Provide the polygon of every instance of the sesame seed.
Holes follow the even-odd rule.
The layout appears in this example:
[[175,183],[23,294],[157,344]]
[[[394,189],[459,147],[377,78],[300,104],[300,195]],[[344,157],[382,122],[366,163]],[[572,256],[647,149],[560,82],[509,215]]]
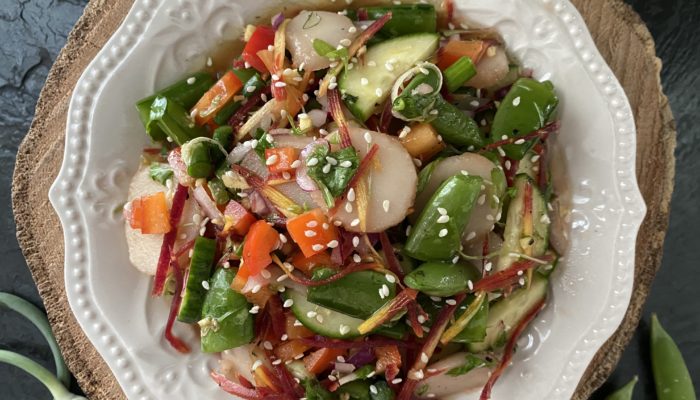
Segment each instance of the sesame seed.
[[444,228],[440,230],[438,236],[441,238],[447,236],[448,232],[448,230]]
[[318,164],[319,160],[316,158],[312,158],[307,162],[307,166],[312,167]]
[[317,314],[317,312],[313,311],[308,311],[306,315],[307,315],[307,317],[311,318],[315,318]]
[[260,284],[256,284],[258,285],[255,285],[251,291],[253,294],[257,293],[261,290],[262,286]]
[[352,167],[352,162],[347,160],[340,162],[339,166],[344,168],[348,168]]
[[525,280],[522,276],[518,281],[520,285],[523,286],[525,285]]
[[384,297],[384,293],[381,287],[379,290],[378,288],[378,293],[380,298],[383,299],[384,299],[385,295]]
[[196,81],[196,77],[191,77],[187,79],[187,84],[191,85],[195,83]]
[[474,286],[472,281],[470,280],[468,280],[467,284],[470,291],[473,290]]
[[370,385],[370,387],[369,388],[371,393],[376,395],[377,393],[378,395],[378,391],[375,385]]
[[283,307],[286,308],[291,308],[294,303],[292,299],[288,299],[283,303]]
[[541,218],[540,217],[540,222],[542,223],[549,224],[551,222],[550,219],[547,214],[543,214]]
[[[336,89],[338,85],[336,82],[331,82],[328,87],[331,90]],[[337,63],[336,64],[337,66]]]
[[410,236],[411,230],[412,230],[412,226],[410,225],[408,225],[406,229],[405,234],[406,236]]
[[535,163],[536,162],[540,159],[540,155],[535,155],[531,158],[531,162]]
[[279,158],[277,154],[274,154],[269,157],[268,157],[266,161],[266,165],[269,166],[276,164]]
[[282,174],[283,179],[288,180],[292,179],[291,178],[291,174],[289,172],[285,171]]
[[498,150],[499,155],[501,155],[501,157],[505,157],[506,155],[505,151],[500,147],[497,147],[497,152]]
[[342,221],[338,220],[334,220],[336,221],[333,221],[333,225],[339,227],[342,225]]
[[263,343],[263,347],[268,350],[272,350],[273,348],[272,344],[268,341],[264,341]]
[[329,224],[324,222],[322,225],[322,229],[324,230],[328,230],[330,228]]
[[281,78],[276,74],[272,74],[271,78],[273,81],[277,81]]
[[246,92],[251,93],[252,93],[257,89],[253,86],[249,86],[246,88]]
[[358,29],[354,26],[353,26],[349,28],[348,31],[350,33],[355,33],[357,30]]
[[405,126],[400,133],[399,136],[400,139],[404,139],[411,131],[411,129],[409,126]]
[[353,257],[353,261],[357,263],[360,263],[362,261],[361,256],[358,255],[360,254],[354,254]]
[[304,234],[306,235],[304,236],[311,238],[309,237],[314,237],[318,234],[315,231],[311,230],[305,230]]
[[366,131],[363,136],[365,141],[368,143],[371,143],[372,141],[372,137],[369,131]]
[[251,308],[249,311],[250,314],[257,314],[259,311],[259,306],[256,305],[252,307]]
[[459,256],[455,256],[452,260],[452,262],[453,264],[457,264],[459,261]]
[[355,201],[356,197],[356,194],[354,188],[350,188],[348,191],[347,196],[347,200],[350,202]]
[[332,165],[337,165],[338,163],[338,162],[335,158],[328,156],[327,155],[326,160],[327,162]]
[[213,65],[213,61],[211,57],[208,57],[206,63],[207,67],[211,67]]
[[316,319],[319,323],[323,323],[324,319],[322,315],[318,314],[317,314],[315,318],[316,318]]
[[390,291],[387,285],[385,284],[383,284],[381,288],[382,291],[384,295],[384,297],[388,297],[390,295]]
[[318,226],[318,222],[314,220],[307,222],[306,226],[310,228],[314,228]]
[[324,246],[320,244],[315,244],[312,246],[312,250],[315,251],[320,251],[324,249]]
[[416,158],[414,158],[413,161],[414,165],[416,165],[416,167],[421,167],[422,165],[422,163],[420,159]]
[[517,107],[521,102],[521,98],[520,97],[516,97],[513,101],[512,104]]
[[482,205],[484,204],[486,199],[486,195],[484,194],[482,194],[478,199],[477,203],[480,205]]
[[422,324],[426,322],[426,317],[423,315],[418,315],[417,319],[420,324]]
[[354,236],[352,240],[353,247],[357,247],[358,246],[360,242],[360,238],[358,236]]
[[384,200],[382,204],[384,211],[388,213],[390,208],[390,201],[388,200]]
[[480,102],[478,100],[474,100],[470,102],[470,105],[475,108],[480,106]]
[[351,213],[353,211],[353,207],[351,203],[350,202],[346,202],[345,207],[344,207],[346,212]]
[[525,143],[525,140],[521,138],[521,139],[516,140],[513,144],[520,145]]
[[421,360],[423,363],[427,363],[429,360],[429,359],[428,355],[424,352],[422,352],[420,358],[421,356]]
[[332,166],[330,165],[332,164],[327,164],[323,166],[322,171],[324,174],[328,174],[330,171]]
[[337,240],[332,240],[328,242],[326,246],[329,248],[333,249],[337,247],[338,247],[339,243]]
[[281,282],[287,279],[288,279],[288,275],[281,275],[281,276],[277,278],[277,282]]
[[491,262],[487,262],[484,266],[484,270],[488,272],[491,271],[492,267],[492,263]]
[[251,367],[251,371],[254,371],[261,366],[262,366],[262,361],[260,360],[256,360]]
[[280,341],[286,341],[288,339],[288,335],[287,334],[283,334],[280,339],[282,340]]
[[389,72],[394,71],[394,65],[388,62],[386,64],[385,62],[385,67]]
[[445,215],[447,214],[447,210],[446,209],[442,207],[438,207],[437,209],[439,214],[441,215]]
[[392,380],[391,383],[396,385],[397,384],[401,383],[403,380],[400,378],[396,378]]
[[360,224],[360,220],[356,218],[357,219],[352,220],[350,224],[353,227],[358,226]]
[[494,216],[490,214],[487,214],[486,216],[486,220],[489,221],[494,221]]
[[293,325],[296,326],[303,326],[303,324],[297,319],[296,318]]
[[430,111],[429,114],[432,115],[438,115],[439,113],[440,112],[436,109],[434,109]]
[[506,135],[502,135],[501,138],[503,140],[507,140],[508,138],[508,136]]
[[456,300],[452,299],[448,299],[444,302],[447,304],[453,306],[457,304]]
[[339,331],[341,335],[345,335],[350,332],[350,327],[346,325],[342,324],[339,327]]
[[510,170],[512,166],[512,164],[510,160],[506,160],[504,163],[505,168],[508,170]]
[[369,80],[366,78],[361,78],[361,82],[360,80],[362,86],[367,86],[369,84]]
[[449,222],[450,218],[448,215],[441,215],[437,220],[438,223],[443,224]]
[[392,275],[390,274],[386,274],[385,276],[386,280],[390,283],[394,283],[396,282],[396,278]]
[[281,359],[276,359],[278,360],[274,360],[272,363],[272,365],[279,365],[283,362],[282,361]]
[[265,279],[270,279],[271,277],[271,273],[267,270],[266,269],[261,271],[261,276]]
[[383,90],[380,88],[376,88],[375,93],[377,97],[381,97],[383,94]]
[[205,280],[201,282],[202,286],[205,290],[209,290],[210,288],[209,282]]

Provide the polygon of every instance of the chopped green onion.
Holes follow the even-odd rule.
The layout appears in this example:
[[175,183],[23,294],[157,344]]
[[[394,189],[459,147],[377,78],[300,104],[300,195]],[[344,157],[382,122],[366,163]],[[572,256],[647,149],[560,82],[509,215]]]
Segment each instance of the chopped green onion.
[[475,76],[477,72],[474,64],[469,57],[463,56],[444,71],[443,72],[447,89],[451,92],[453,92],[460,88],[463,84]]

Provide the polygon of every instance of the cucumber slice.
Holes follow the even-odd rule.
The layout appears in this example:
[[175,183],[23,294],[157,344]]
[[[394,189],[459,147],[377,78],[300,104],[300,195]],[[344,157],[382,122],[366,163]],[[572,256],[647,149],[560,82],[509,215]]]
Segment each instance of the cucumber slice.
[[[365,65],[357,65],[352,69],[346,70],[339,80],[339,86],[348,107],[355,116],[362,121],[366,121],[371,115],[378,111],[379,107],[386,101],[396,80],[417,63],[429,59],[437,50],[439,42],[439,35],[430,33],[422,33],[403,36],[382,42],[370,48],[365,55]],[[387,69],[387,62],[392,65],[391,70]],[[362,84],[365,79],[369,82],[364,85]]]
[[201,318],[203,305],[207,292],[202,283],[209,280],[216,251],[216,241],[203,237],[196,237],[193,253],[180,307],[177,318],[179,321],[187,323],[197,323]]
[[[308,301],[305,294],[288,288],[284,293],[285,299],[291,299],[293,302],[291,309],[298,320],[307,328],[316,333],[330,338],[345,339],[354,338],[361,335],[357,329],[364,321],[329,309],[312,303]],[[341,326],[343,327],[342,333]]]
[[[516,195],[509,205],[503,245],[496,267],[496,271],[501,271],[508,268],[517,258],[510,255],[512,253],[526,253],[526,249],[532,257],[540,257],[547,251],[550,221],[547,216],[547,207],[545,198],[531,178],[525,174],[516,176],[514,186],[516,190]],[[524,234],[524,226],[523,213],[525,188],[528,183],[532,188],[532,235]]]
[[467,344],[469,351],[476,353],[499,347],[507,341],[510,333],[533,306],[546,297],[548,284],[548,280],[540,275],[535,273],[530,287],[519,289],[505,299],[498,301],[490,307],[486,325],[486,337],[483,342],[473,343]]

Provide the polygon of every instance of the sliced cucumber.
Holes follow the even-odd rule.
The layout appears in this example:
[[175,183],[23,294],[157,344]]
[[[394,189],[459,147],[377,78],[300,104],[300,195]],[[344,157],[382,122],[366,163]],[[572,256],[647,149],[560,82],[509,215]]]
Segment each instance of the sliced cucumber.
[[529,288],[523,288],[516,291],[506,298],[497,302],[490,307],[486,325],[486,337],[483,342],[473,343],[467,344],[469,351],[476,353],[499,347],[507,341],[510,333],[530,310],[540,301],[545,298],[547,294],[548,280],[538,274],[534,274],[533,280]]
[[410,35],[402,36],[382,42],[370,48],[366,53],[364,65],[358,65],[344,73],[340,78],[339,85],[341,92],[344,96],[346,105],[359,120],[365,121],[378,110],[390,95],[391,90],[396,80],[417,63],[429,59],[437,50],[439,42],[439,35],[429,33],[421,33]]
[[284,293],[284,298],[293,300],[292,311],[298,320],[307,328],[316,333],[330,338],[345,339],[354,338],[361,335],[357,329],[364,321],[329,309],[312,303],[308,301],[305,294],[288,288]]
[[203,285],[204,281],[208,282],[211,275],[212,265],[214,261],[216,250],[216,241],[203,237],[198,237],[195,241],[190,267],[188,272],[181,303],[177,318],[179,321],[187,323],[196,323],[201,319],[203,306],[207,292]]
[[[531,178],[525,174],[516,176],[514,186],[516,190],[516,195],[509,205],[503,245],[496,267],[497,272],[506,269],[519,258],[511,255],[512,253],[527,254],[534,257],[540,257],[547,251],[548,244],[550,220],[547,216],[547,209],[546,200]],[[532,189],[532,234],[526,234],[525,229],[525,222],[523,216],[525,191],[528,184]]]

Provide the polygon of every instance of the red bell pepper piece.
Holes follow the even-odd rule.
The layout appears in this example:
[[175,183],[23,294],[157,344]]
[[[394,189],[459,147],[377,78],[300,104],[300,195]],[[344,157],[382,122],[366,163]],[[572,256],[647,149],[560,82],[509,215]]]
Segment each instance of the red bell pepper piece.
[[269,46],[273,46],[275,35],[275,31],[272,27],[264,26],[258,26],[244,48],[242,55],[243,59],[254,68],[261,73],[267,73],[268,71],[265,65],[258,56],[257,53],[262,50],[267,50]]

